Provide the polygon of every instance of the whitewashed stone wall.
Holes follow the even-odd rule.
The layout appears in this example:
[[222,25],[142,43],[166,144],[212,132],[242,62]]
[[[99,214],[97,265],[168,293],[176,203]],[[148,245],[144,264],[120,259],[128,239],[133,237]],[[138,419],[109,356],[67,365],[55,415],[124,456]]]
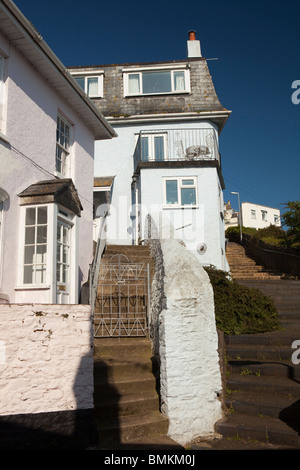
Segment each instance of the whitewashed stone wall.
[[0,415],[10,415],[86,409],[93,409],[93,368],[91,306],[82,305],[8,304],[0,306]]
[[161,240],[161,247],[164,264],[164,293],[166,304],[159,317],[159,342],[161,397],[161,410],[169,419],[169,436],[179,443],[184,444],[199,436],[210,436],[214,434],[214,425],[223,415],[220,397],[222,389],[222,382],[218,351],[218,336],[216,328],[214,309],[213,291],[207,274],[194,254],[188,250],[178,241],[172,240]]

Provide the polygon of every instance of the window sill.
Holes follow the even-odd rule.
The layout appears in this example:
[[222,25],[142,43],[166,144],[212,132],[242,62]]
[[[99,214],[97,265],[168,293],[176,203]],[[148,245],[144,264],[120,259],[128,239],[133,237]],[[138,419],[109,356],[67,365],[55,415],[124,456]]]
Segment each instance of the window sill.
[[199,205],[176,205],[164,205],[163,207],[164,211],[166,209],[197,209],[199,208]]
[[183,91],[166,92],[156,93],[149,93],[143,94],[145,93],[135,94],[125,94],[124,97],[127,98],[150,97],[154,96],[177,95],[183,95],[190,94],[190,92],[189,90],[185,90]]
[[16,286],[15,289],[16,290],[49,290],[51,286],[47,284],[23,284],[25,285]]

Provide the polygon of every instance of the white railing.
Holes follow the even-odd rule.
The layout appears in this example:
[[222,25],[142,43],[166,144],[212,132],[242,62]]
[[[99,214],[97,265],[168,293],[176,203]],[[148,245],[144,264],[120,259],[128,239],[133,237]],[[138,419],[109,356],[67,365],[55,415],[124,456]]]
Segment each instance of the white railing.
[[107,218],[108,212],[106,212],[100,221],[98,234],[96,247],[93,261],[90,267],[89,292],[89,299],[92,311],[92,319],[94,319],[94,311],[97,292],[101,260],[104,251],[106,246],[107,224]]
[[177,161],[216,160],[220,163],[220,156],[215,131],[210,128],[190,128],[188,129],[171,129],[163,130],[141,131],[138,138],[134,153],[134,163],[135,169],[140,161]]

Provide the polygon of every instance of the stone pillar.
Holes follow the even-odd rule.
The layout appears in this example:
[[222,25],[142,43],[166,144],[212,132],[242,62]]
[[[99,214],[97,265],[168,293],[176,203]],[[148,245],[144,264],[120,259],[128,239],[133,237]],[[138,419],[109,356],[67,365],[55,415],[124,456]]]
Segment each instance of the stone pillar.
[[160,366],[161,396],[161,410],[169,419],[169,436],[180,444],[184,444],[196,437],[212,436],[214,432],[214,425],[223,415],[220,396],[222,389],[222,382],[218,351],[218,336],[215,321],[213,291],[207,274],[194,254],[188,251],[178,240],[161,240],[165,271],[164,290],[166,298],[166,307],[161,313],[159,319],[159,344]]

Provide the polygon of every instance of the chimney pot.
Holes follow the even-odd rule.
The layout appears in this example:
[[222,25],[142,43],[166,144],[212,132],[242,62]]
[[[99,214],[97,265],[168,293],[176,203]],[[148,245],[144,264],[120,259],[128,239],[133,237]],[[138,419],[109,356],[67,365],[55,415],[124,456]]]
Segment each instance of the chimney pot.
[[188,32],[189,36],[189,40],[196,40],[196,31],[192,30]]

